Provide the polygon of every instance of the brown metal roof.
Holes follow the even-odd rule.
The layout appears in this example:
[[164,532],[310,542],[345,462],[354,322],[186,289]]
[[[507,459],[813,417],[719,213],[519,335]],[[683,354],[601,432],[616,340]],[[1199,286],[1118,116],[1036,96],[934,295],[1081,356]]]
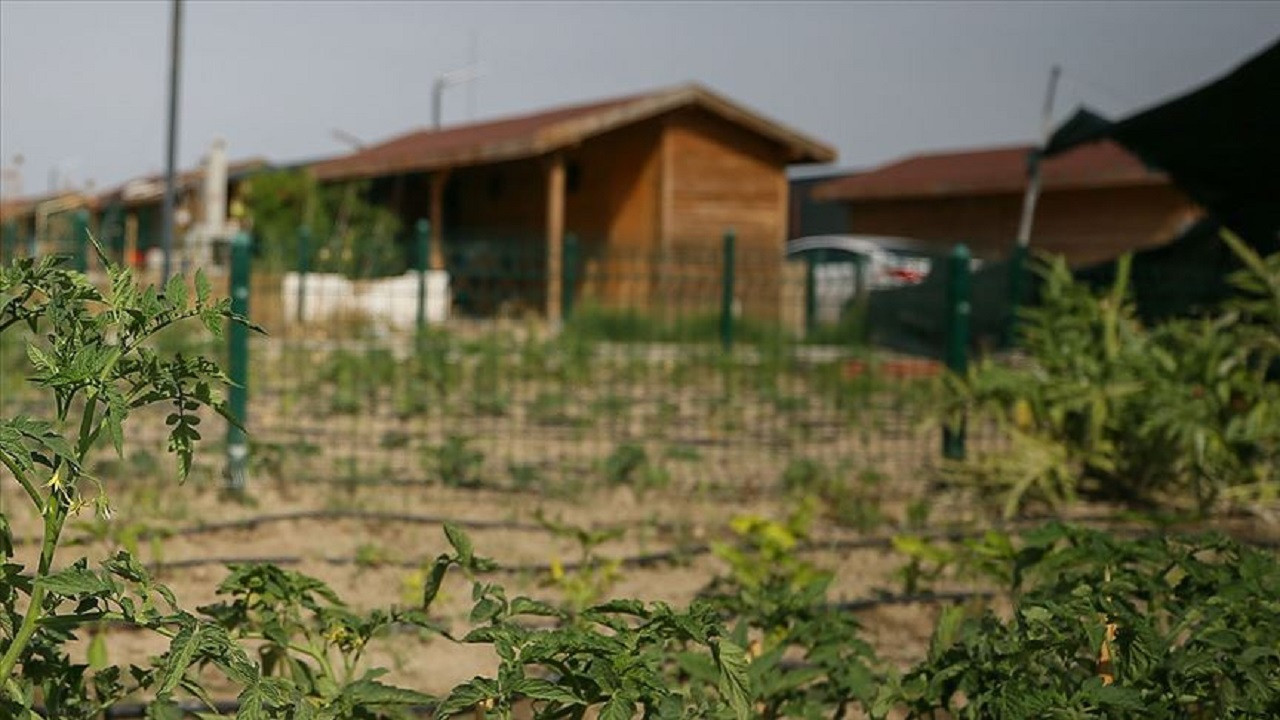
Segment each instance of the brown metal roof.
[[[1020,192],[1026,187],[1028,154],[1032,146],[1014,146],[979,150],[915,155],[857,175],[836,179],[818,186],[813,191],[813,198],[824,200],[854,200],[997,194]],[[1045,190],[1168,183],[1166,176],[1145,167],[1141,161],[1114,143],[1102,142],[1084,146],[1044,161],[1042,167],[1042,186]]]
[[828,162],[835,159],[835,151],[828,146],[775,123],[700,86],[686,85],[669,89],[438,130],[417,130],[350,154],[311,165],[312,170],[320,180],[353,179],[503,161],[536,156],[583,140],[589,137],[684,106],[697,105],[764,136],[786,148],[791,162]]
[[95,210],[97,206],[97,197],[73,190],[63,190],[39,195],[6,199],[0,202],[0,222],[27,217],[35,213],[42,206],[46,206],[51,203],[58,203],[69,206],[76,206]]

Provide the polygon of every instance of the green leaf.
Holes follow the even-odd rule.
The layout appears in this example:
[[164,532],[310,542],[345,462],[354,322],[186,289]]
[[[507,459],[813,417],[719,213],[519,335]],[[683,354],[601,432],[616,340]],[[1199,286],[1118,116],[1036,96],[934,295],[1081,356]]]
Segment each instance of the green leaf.
[[589,612],[604,614],[620,614],[629,615],[641,618],[649,618],[650,614],[643,602],[637,599],[615,599],[591,607]]
[[635,705],[633,701],[619,696],[615,696],[606,703],[601,710],[599,717],[600,720],[631,720],[635,713]]
[[101,670],[109,666],[106,639],[106,632],[99,630],[93,632],[87,651],[87,660],[90,667],[95,670]]
[[424,610],[429,609],[437,596],[448,569],[452,562],[448,556],[441,555],[435,561],[424,583],[422,606]]
[[174,275],[168,281],[165,288],[165,298],[169,305],[175,309],[180,310],[185,309],[188,303],[188,292],[185,280],[181,275]]
[[0,554],[6,559],[11,558],[14,553],[12,533],[7,515],[0,513]]
[[967,614],[963,606],[956,605],[944,608],[938,618],[929,651],[930,658],[935,659],[955,644],[959,638],[962,626]]
[[164,696],[172,692],[178,685],[183,675],[193,662],[200,647],[203,626],[189,622],[171,640],[169,649],[163,658],[159,683],[156,690],[157,696]]
[[74,566],[36,580],[37,585],[45,588],[49,592],[67,596],[96,595],[110,593],[115,589],[113,583],[90,570],[81,566]]
[[360,708],[368,706],[407,705],[425,705],[435,700],[430,696],[416,691],[390,686],[367,678],[356,681],[345,687],[342,691],[341,697],[351,703],[352,708]]
[[721,695],[733,710],[738,720],[746,720],[750,715],[750,694],[748,688],[749,679],[748,674],[749,661],[744,649],[733,643],[722,639],[712,644],[711,649],[719,671],[718,687]]
[[562,614],[560,610],[548,603],[536,600],[524,596],[520,596],[513,599],[510,604],[509,615],[513,616],[518,615],[527,615],[551,617],[558,617]]
[[497,696],[497,687],[495,681],[485,678],[477,677],[470,681],[455,687],[437,711],[439,717],[446,718],[470,708],[483,701]]
[[206,305],[211,295],[211,287],[207,277],[202,269],[197,269],[194,276],[194,283],[196,291],[197,303],[202,307]]
[[568,686],[564,686],[539,678],[522,678],[511,685],[511,691],[531,699],[549,701],[575,705],[583,705],[583,700],[573,693]]
[[483,597],[474,606],[469,616],[469,621],[474,624],[482,623],[490,621],[496,618],[503,610],[502,604],[498,601],[489,597]]
[[461,529],[456,526],[449,523],[444,523],[444,531],[449,542],[457,554],[460,563],[465,567],[469,567],[472,563],[474,556],[473,546],[467,534]]

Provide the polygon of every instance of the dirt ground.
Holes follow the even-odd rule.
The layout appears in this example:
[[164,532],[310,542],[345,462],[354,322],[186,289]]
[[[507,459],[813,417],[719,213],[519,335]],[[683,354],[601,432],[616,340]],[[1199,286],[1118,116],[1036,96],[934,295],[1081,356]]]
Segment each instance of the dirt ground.
[[[555,602],[563,598],[547,584],[546,564],[578,560],[580,551],[573,541],[557,537],[538,524],[538,515],[581,527],[623,527],[625,533],[595,550],[600,557],[622,558],[732,539],[726,526],[735,515],[748,514],[784,519],[789,503],[777,493],[742,494],[654,491],[639,496],[629,488],[591,487],[578,496],[548,497],[539,494],[452,489],[436,485],[363,486],[275,484],[266,482],[252,488],[249,504],[221,499],[217,482],[195,478],[182,486],[145,480],[131,485],[108,482],[117,512],[108,531],[94,525],[89,511],[70,524],[65,537],[78,545],[61,550],[62,562],[84,554],[95,560],[132,543],[139,554],[175,592],[187,609],[217,600],[216,586],[226,574],[225,561],[280,560],[289,568],[325,580],[352,607],[368,609],[406,603],[418,592],[415,578],[447,545],[437,519],[497,524],[468,530],[478,551],[506,567],[535,566],[542,568],[495,575],[511,595],[524,594]],[[392,668],[391,681],[437,694],[472,676],[491,671],[495,660],[482,648],[457,645],[443,639],[398,634],[379,642],[368,662]],[[647,566],[625,566],[608,595],[686,604],[726,565],[709,553]],[[806,552],[806,559],[835,573],[833,601],[864,599],[900,587],[893,574],[902,561],[881,548]],[[933,607],[903,606],[869,610],[864,617],[868,637],[891,660],[906,662],[922,653],[933,618]],[[138,662],[163,648],[163,640],[140,632],[112,630],[108,647],[112,662]],[[471,603],[466,579],[457,576],[447,583],[435,609],[442,622],[461,630]],[[129,533],[183,529],[238,520],[325,511],[329,516],[266,520],[254,526],[215,527],[195,534],[175,534],[160,540],[129,540]],[[38,538],[39,524],[10,487],[5,487],[4,508],[20,541]],[[820,519],[811,532],[814,541],[858,538],[858,533]],[[32,563],[38,547],[32,542],[19,544],[17,561]],[[888,516],[902,512],[902,501],[891,500],[882,509]],[[351,510],[371,514],[368,518],[349,517]]]

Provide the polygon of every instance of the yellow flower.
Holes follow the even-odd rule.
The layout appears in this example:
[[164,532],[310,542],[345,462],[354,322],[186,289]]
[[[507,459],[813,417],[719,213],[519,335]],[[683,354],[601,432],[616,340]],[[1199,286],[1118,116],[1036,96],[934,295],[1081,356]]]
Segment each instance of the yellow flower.
[[45,486],[60,492],[64,490],[63,470],[66,465],[60,464],[46,483]]
[[1032,426],[1034,419],[1034,415],[1030,403],[1024,399],[1019,399],[1016,403],[1013,409],[1013,417],[1015,424],[1019,429],[1026,430]]

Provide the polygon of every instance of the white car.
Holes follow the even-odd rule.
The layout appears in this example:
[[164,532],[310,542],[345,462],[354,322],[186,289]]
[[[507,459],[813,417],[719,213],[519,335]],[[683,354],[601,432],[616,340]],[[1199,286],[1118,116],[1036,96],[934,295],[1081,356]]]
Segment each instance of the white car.
[[932,269],[932,258],[923,253],[929,246],[908,239],[878,236],[852,235],[823,235],[798,238],[787,243],[786,254],[790,258],[821,254],[822,259],[814,266],[814,293],[818,316],[824,322],[836,322],[852,299],[860,293],[860,283],[866,282],[866,292],[914,285],[924,281]]

